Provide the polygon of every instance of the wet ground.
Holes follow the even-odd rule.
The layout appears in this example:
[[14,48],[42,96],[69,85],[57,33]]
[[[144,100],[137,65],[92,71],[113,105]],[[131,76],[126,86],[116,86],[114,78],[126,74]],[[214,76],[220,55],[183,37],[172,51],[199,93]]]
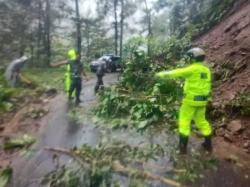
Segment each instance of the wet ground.
[[[75,146],[86,144],[93,146],[97,145],[104,138],[108,139],[108,141],[114,140],[119,140],[124,141],[131,145],[137,146],[155,143],[159,144],[164,147],[171,138],[171,141],[176,141],[176,137],[167,137],[167,133],[156,134],[158,136],[146,134],[143,135],[133,131],[123,129],[114,131],[102,126],[98,126],[88,118],[82,120],[81,124],[77,124],[68,119],[67,113],[69,108],[67,98],[63,95],[59,95],[53,99],[50,104],[50,112],[42,121],[43,126],[40,130],[39,136],[36,143],[33,147],[30,156],[21,156],[13,161],[12,165],[14,169],[13,179],[8,187],[43,187],[40,183],[44,175],[54,169],[55,165],[53,161],[53,154],[43,149],[46,147],[73,148]],[[238,186],[247,187],[246,184],[250,184],[245,180],[247,176],[238,179],[241,181],[236,183],[234,181],[235,176],[241,176],[240,173],[235,172],[234,168],[226,164],[216,173],[209,173],[207,178],[198,182],[197,186],[219,187],[223,186],[228,187],[233,185],[226,185],[229,184],[234,184],[234,186]],[[96,101],[94,93],[95,78],[93,78],[87,82],[84,82],[81,98],[82,101],[81,106],[86,114],[90,112],[90,109]],[[162,158],[152,164],[162,169],[153,168],[155,169],[150,168],[152,172],[158,175],[165,175],[167,170],[171,170],[172,166],[169,158]],[[118,74],[109,74],[105,76],[104,82],[106,85],[116,82],[118,78]],[[128,187],[128,181],[123,177],[121,178],[124,187]],[[158,183],[153,183],[148,186],[157,187],[163,187],[165,186]],[[61,159],[62,162],[70,162],[69,158],[62,156]],[[233,178],[228,178],[228,176]]]
[[[42,124],[46,124],[41,129],[36,144],[33,146],[32,151],[29,156],[21,156],[13,161],[12,166],[14,169],[13,179],[9,185],[9,187],[38,187],[42,186],[40,183],[44,175],[54,169],[55,165],[53,162],[53,154],[45,150],[44,147],[49,147],[72,148],[83,144],[87,144],[93,146],[97,145],[102,139],[104,135],[109,141],[114,140],[119,140],[124,141],[131,145],[143,145],[151,143],[162,143],[165,135],[157,137],[145,136],[135,132],[124,130],[113,131],[102,127],[97,127],[90,119],[83,120],[82,124],[77,124],[71,121],[67,116],[68,108],[68,103],[66,97],[63,95],[59,95],[51,101],[49,114],[43,119]],[[95,79],[94,78],[84,83],[81,98],[82,101],[81,106],[85,112],[89,114],[89,110],[96,100],[94,92]],[[109,74],[104,78],[104,83],[110,85],[118,80],[118,74]],[[166,165],[170,165],[169,160],[165,158],[163,158],[157,162]],[[66,157],[62,157],[63,162],[71,161]],[[123,178],[122,178],[124,186],[128,186],[127,181]],[[162,186],[159,184],[154,184],[153,186]]]

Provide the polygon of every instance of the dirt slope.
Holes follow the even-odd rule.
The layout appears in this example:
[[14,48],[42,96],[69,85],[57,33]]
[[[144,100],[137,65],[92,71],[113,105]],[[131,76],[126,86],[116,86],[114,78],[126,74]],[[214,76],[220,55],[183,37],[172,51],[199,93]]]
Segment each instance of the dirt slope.
[[248,90],[250,91],[250,1],[248,0],[233,8],[234,11],[226,18],[209,32],[195,41],[196,45],[202,46],[206,50],[208,58],[207,61],[211,63],[216,72],[215,77],[219,83],[216,87],[214,91],[214,102],[218,103],[227,102],[231,100],[235,97],[238,92],[242,92]]

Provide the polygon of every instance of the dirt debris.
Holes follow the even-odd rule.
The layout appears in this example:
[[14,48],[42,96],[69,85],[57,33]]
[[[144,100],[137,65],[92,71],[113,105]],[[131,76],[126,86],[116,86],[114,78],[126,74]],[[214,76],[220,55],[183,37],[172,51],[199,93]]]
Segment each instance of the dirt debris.
[[236,134],[240,133],[241,130],[243,130],[242,123],[241,125],[241,120],[234,120],[232,121],[228,124],[227,129],[231,131],[231,133]]
[[243,149],[246,153],[250,153],[250,122],[249,124],[250,118],[248,117],[241,117],[228,122],[228,124],[224,126],[220,126],[216,128],[215,129],[215,135],[224,139],[224,141],[228,142],[233,144],[239,148]]
[[[250,0],[246,1],[237,1],[230,14],[220,23],[204,35],[199,38],[197,38],[194,44],[205,49],[207,54],[207,60],[213,70],[214,78],[213,99],[211,117],[214,121],[215,126],[214,134],[215,132],[215,144],[216,154],[221,155],[225,155],[233,153],[233,152],[242,159],[246,159],[249,157],[250,149],[250,119],[247,113],[242,114],[242,106],[238,106],[243,104],[245,112],[249,110],[249,104],[244,101],[240,103],[238,102],[240,94],[250,93],[250,32]],[[242,152],[249,156],[240,157]],[[231,151],[226,153],[226,149]]]
[[18,108],[13,111],[1,114],[2,118],[0,122],[0,145],[1,143],[0,152],[0,168],[5,168],[10,165],[13,158],[17,157],[20,151],[19,149],[4,150],[4,146],[6,141],[20,137],[24,136],[24,134],[30,135],[35,137],[41,126],[40,121],[41,118],[46,115],[49,111],[47,107],[49,100],[58,93],[52,89],[44,92],[40,91],[40,93],[35,92],[32,96],[23,98],[18,100],[19,104]]
[[250,3],[248,0],[236,11],[222,22],[215,27],[208,33],[196,40],[195,45],[198,45],[202,47],[206,50],[208,59],[207,60],[209,63],[214,64],[214,72],[218,71],[220,75],[216,78],[221,82],[214,90],[214,102],[226,103],[234,99],[237,93],[246,91],[250,89],[250,34]]

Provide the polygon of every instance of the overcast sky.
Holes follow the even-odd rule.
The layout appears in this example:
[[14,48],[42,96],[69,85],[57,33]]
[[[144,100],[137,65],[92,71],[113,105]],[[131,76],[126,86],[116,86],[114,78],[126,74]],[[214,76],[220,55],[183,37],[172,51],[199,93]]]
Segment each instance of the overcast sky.
[[[80,11],[81,15],[86,17],[87,16],[95,16],[96,14],[97,0],[81,0],[79,1],[80,5]],[[150,7],[151,7],[153,2],[155,2],[158,0],[147,0],[149,8]],[[144,2],[142,5],[142,8],[144,8]],[[133,0],[135,2],[139,0]],[[140,11],[139,9],[138,11]]]
[[[80,13],[82,17],[95,17],[96,15],[97,1],[99,0],[81,0],[79,1],[80,5]],[[144,3],[142,3],[141,9],[137,8],[139,9],[130,17],[126,18],[126,21],[132,29],[134,26],[134,29],[139,29],[139,25],[137,23],[141,18],[143,16],[142,9],[146,8],[145,7]],[[152,6],[152,3],[158,1],[156,0],[147,0],[149,8]],[[113,17],[107,17],[106,21],[109,23],[113,21]],[[135,3],[139,1],[137,0],[133,0]],[[126,30],[125,33],[126,35]]]
[[[80,12],[81,17],[86,18],[95,17],[97,14],[96,10],[97,8],[97,1],[99,0],[79,0]],[[142,29],[142,25],[138,24],[138,23],[144,15],[145,13],[141,10],[145,8],[145,4],[143,3],[139,6],[138,10],[134,14],[127,18],[126,18],[125,22],[128,24],[129,28],[129,29],[141,31]],[[65,33],[65,30],[70,30],[72,27],[72,21],[69,22],[69,20],[65,20],[62,25],[69,28],[61,30],[62,33]],[[111,22],[115,21],[112,15],[106,18],[106,23],[111,26]],[[128,29],[127,31],[128,28],[124,28],[124,35],[125,39],[131,36],[131,34]],[[74,11],[75,7],[75,4],[73,0],[68,0],[69,4],[73,9]],[[153,5],[151,4],[155,2],[158,0],[147,0],[149,8]],[[133,1],[138,4],[138,0],[130,0]],[[118,16],[119,16],[119,12],[118,11]],[[137,35],[136,32],[135,35]],[[109,33],[112,34],[114,33]],[[118,18],[119,21],[119,17]]]

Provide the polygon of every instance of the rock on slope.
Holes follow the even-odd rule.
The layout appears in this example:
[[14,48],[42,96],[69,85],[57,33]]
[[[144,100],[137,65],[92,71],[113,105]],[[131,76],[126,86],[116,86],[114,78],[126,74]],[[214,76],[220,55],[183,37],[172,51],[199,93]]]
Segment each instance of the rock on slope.
[[202,46],[206,50],[208,59],[207,59],[212,65],[217,72],[215,78],[219,81],[219,85],[215,87],[214,94],[214,102],[222,104],[235,98],[238,92],[250,91],[250,1],[246,0],[237,5],[239,6],[233,10],[228,17],[227,17],[219,24],[207,33],[195,41],[196,45]]

